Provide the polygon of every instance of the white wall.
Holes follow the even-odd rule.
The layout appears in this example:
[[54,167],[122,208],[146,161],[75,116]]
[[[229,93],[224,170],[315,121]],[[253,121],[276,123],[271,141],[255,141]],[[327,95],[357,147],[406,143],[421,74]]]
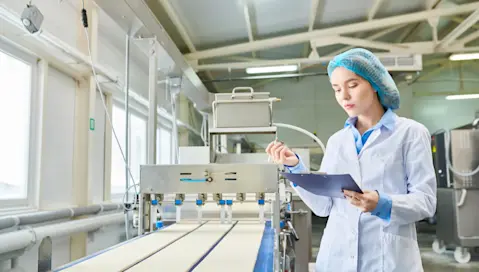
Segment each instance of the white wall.
[[451,129],[471,123],[475,118],[476,111],[479,111],[479,100],[475,99],[467,100],[446,100],[444,96],[434,96],[430,97],[415,97],[413,115],[416,120],[426,125],[431,134],[440,129]]
[[[59,71],[50,67],[47,86],[44,97],[44,135],[41,172],[41,182],[39,200],[40,209],[49,210],[69,207],[73,207],[73,194],[72,190],[73,176],[74,118],[76,81]],[[105,120],[104,109],[98,92],[96,104],[95,129],[94,145],[95,149],[93,176],[93,185],[90,192],[94,203],[103,202],[104,172],[104,142]],[[87,255],[118,243],[124,240],[124,229],[122,225],[112,226],[90,235],[87,244]],[[70,237],[60,237],[52,239],[52,264],[54,268],[70,262]],[[28,272],[37,271],[38,249],[39,245],[36,245],[19,258],[20,267]]]
[[[38,205],[40,209],[48,210],[69,207],[73,207],[73,158],[75,127],[75,92],[77,82],[66,74],[50,67],[48,74],[47,83],[44,97],[43,146]],[[52,1],[48,0],[38,0],[33,2],[41,10],[45,17],[43,24],[43,29],[70,46],[76,48],[78,44],[78,40],[83,33],[77,34],[78,29],[81,0]],[[98,63],[109,69],[122,80],[125,73],[125,33],[100,10],[99,15]],[[93,144],[94,148],[94,155],[91,190],[89,193],[94,203],[103,202],[104,190],[104,178],[105,116],[101,98],[98,93],[96,102],[95,127]],[[138,46],[138,42],[134,41],[131,45],[130,66],[130,88],[147,98],[148,88],[148,59]],[[87,247],[87,255],[119,243],[125,239],[124,227],[120,225],[104,228],[88,236]],[[70,262],[70,237],[53,238],[53,267],[57,267]],[[35,245],[19,258],[20,267],[25,271],[37,272],[38,249],[39,245]],[[19,16],[28,1],[2,0],[0,4]],[[158,98],[159,105],[168,109],[169,103],[163,87],[159,85]],[[188,121],[188,116],[180,116],[184,121]],[[35,40],[26,35],[22,39]],[[4,268],[0,264],[0,271]],[[165,123],[164,119],[159,122]]]
[[43,123],[45,134],[43,138],[43,144],[41,178],[39,206],[43,209],[56,209],[71,206],[72,192],[73,162],[74,124],[75,92],[76,84],[73,79],[55,69],[51,68],[49,70],[47,87],[44,95],[44,123]]
[[458,66],[449,66],[440,73],[434,76],[427,78],[412,85],[412,89],[418,95],[414,98],[413,115],[414,119],[424,124],[429,130],[432,133],[440,129],[450,129],[470,123],[475,119],[475,112],[479,110],[479,99],[463,100],[446,100],[444,95],[438,95],[442,92],[452,93],[462,91],[479,93],[476,67],[472,66],[474,63],[466,63],[463,64],[461,73]]

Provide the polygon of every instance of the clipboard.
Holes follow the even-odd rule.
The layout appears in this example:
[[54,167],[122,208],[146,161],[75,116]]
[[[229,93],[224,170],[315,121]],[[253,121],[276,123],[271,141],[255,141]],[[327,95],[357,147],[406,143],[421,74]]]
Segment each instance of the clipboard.
[[344,198],[343,190],[347,190],[354,191],[359,193],[363,193],[361,189],[349,174],[315,174],[311,173],[307,174],[281,173],[284,177],[303,189],[312,193],[319,196],[325,196],[339,198]]

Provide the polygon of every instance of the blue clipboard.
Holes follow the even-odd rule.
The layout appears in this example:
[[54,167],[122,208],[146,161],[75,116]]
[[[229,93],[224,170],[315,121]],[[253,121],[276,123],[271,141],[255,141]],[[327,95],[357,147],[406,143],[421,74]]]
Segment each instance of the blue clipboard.
[[359,193],[363,193],[357,184],[349,174],[312,174],[314,173],[306,174],[282,173],[281,174],[296,185],[316,195],[322,196],[326,196],[338,198],[344,198],[343,190],[347,190],[354,191]]

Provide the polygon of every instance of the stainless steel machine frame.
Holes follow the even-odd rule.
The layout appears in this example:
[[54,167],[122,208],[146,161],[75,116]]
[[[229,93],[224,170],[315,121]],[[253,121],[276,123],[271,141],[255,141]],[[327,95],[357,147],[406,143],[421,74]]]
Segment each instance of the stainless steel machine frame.
[[[235,93],[235,90],[245,88],[236,88],[231,95],[217,96],[213,106],[213,127],[208,132],[210,155],[210,163],[206,164],[152,165],[142,165],[140,169],[139,218],[138,227],[139,235],[155,229],[152,207],[152,200],[162,200],[165,194],[176,194],[176,199],[184,200],[186,194],[201,194],[206,202],[212,199],[206,195],[212,194],[214,203],[219,201],[224,193],[244,194],[255,193],[257,199],[264,199],[266,194],[274,194],[272,205],[271,224],[275,231],[274,256],[274,271],[281,271],[280,235],[281,203],[279,187],[280,179],[278,166],[271,163],[250,163],[246,162],[234,163],[216,163],[218,149],[219,137],[230,134],[276,134],[276,127],[272,127],[272,102],[279,100],[277,98],[269,98],[269,93],[263,93],[256,95],[251,88],[246,88],[252,92],[247,95]],[[259,114],[258,119],[263,120],[250,126],[246,119],[233,117],[244,112],[251,113],[252,109]]]
[[433,244],[433,250],[437,253],[441,253],[445,252],[447,246],[456,246],[454,256],[457,262],[462,263],[466,263],[470,261],[471,257],[469,248],[479,247],[479,217],[477,217],[477,209],[479,206],[479,173],[472,175],[467,175],[463,176],[453,172],[470,173],[479,166],[479,131],[472,126],[467,126],[462,128],[451,130],[450,135],[450,140],[446,138],[446,145],[450,144],[446,151],[450,150],[451,163],[453,170],[448,167],[448,174],[452,171],[451,176],[452,182],[445,187],[438,188],[437,193],[437,210],[436,215],[437,219],[436,232],[437,237]]

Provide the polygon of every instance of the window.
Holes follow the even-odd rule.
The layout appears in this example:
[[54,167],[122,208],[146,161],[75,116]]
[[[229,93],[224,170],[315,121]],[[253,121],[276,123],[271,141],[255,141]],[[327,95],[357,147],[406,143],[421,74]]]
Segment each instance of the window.
[[[34,73],[33,57],[30,62],[23,58],[18,57],[9,54],[10,50],[2,51],[3,45],[0,49],[0,121],[2,125],[2,133],[0,133],[0,201],[5,203],[0,204],[0,208],[15,205],[28,204],[29,191],[33,188],[29,187],[30,174],[29,168],[30,164],[30,149],[31,101]],[[11,51],[18,51],[15,48]]]
[[[130,170],[135,182],[139,182],[140,165],[146,163],[147,156],[146,143],[147,124],[146,119],[142,118],[136,113],[130,112],[130,133],[129,142],[130,146],[129,155],[129,162]],[[112,132],[112,151],[111,182],[111,190],[112,198],[122,197],[125,191],[125,164],[122,154]],[[114,105],[113,107],[112,118],[113,126],[125,156],[126,156],[125,143],[125,137],[126,121],[124,108]],[[130,177],[130,185],[134,184]],[[130,192],[134,192],[132,188]]]
[[159,126],[157,130],[157,164],[170,164],[171,162],[171,140],[172,132],[167,129],[163,127]]

